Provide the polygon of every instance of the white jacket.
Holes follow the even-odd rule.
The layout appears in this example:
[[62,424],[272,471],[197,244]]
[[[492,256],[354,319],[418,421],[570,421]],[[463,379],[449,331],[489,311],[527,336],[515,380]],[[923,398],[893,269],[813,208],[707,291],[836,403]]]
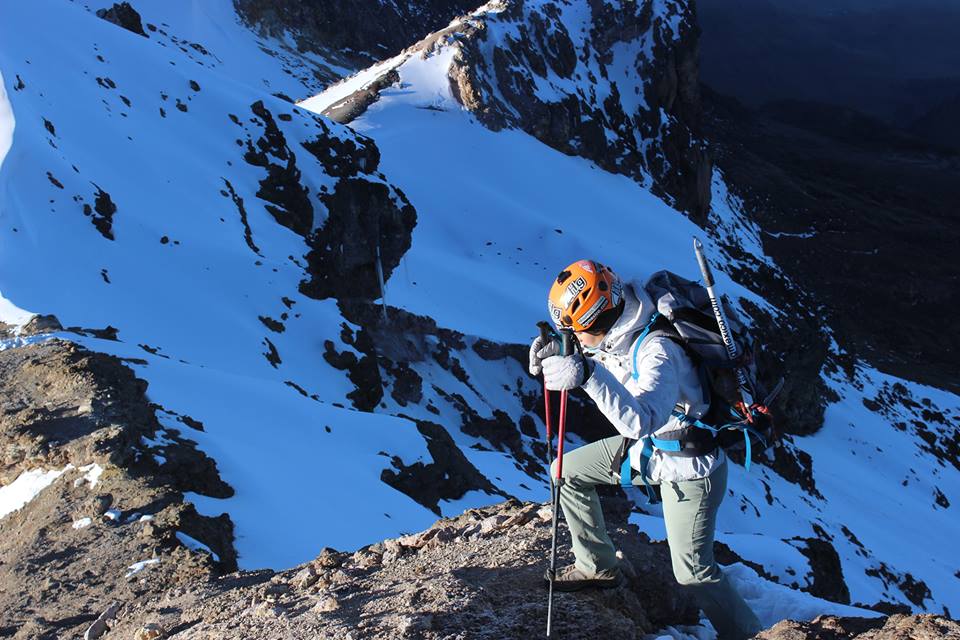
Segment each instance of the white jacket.
[[[675,407],[690,416],[699,417],[707,410],[697,370],[680,345],[666,337],[654,337],[645,341],[636,354],[636,378],[632,377],[634,352],[639,335],[657,309],[641,283],[635,282],[624,286],[624,309],[621,316],[596,349],[583,352],[597,364],[583,388],[617,430],[626,437],[636,440],[682,428],[680,422],[672,413]],[[721,448],[710,454],[697,457],[673,456],[653,448],[648,441],[645,452],[652,454],[646,469],[648,483],[655,483],[690,480],[707,477],[726,460]],[[640,458],[642,443],[638,442],[630,450],[631,466],[638,471],[642,469]]]

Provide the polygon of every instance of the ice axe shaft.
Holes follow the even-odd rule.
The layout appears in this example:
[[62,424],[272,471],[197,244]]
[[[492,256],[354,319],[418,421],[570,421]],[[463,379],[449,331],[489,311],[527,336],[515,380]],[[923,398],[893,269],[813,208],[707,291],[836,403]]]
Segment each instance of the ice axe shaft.
[[[703,246],[699,239],[694,238],[694,249],[699,266],[710,301],[728,356],[731,361],[736,362],[739,356],[739,349],[732,337],[719,298],[714,289],[715,283],[711,269],[703,252]],[[735,370],[742,401],[748,407],[753,406],[753,392],[750,386],[745,372],[742,367],[736,367]]]

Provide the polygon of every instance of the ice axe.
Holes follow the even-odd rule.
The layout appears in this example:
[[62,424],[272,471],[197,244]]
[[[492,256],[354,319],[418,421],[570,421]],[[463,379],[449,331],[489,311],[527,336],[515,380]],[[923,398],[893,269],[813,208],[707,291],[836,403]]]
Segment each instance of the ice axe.
[[[708,295],[730,362],[737,363],[740,354],[738,347],[734,340],[730,331],[719,299],[714,289],[715,282],[709,265],[703,252],[703,246],[699,239],[694,238],[694,249]],[[753,397],[754,393],[746,374],[742,367],[736,366],[735,371],[742,402],[745,407],[751,407],[754,403]],[[749,411],[745,414],[749,416]]]

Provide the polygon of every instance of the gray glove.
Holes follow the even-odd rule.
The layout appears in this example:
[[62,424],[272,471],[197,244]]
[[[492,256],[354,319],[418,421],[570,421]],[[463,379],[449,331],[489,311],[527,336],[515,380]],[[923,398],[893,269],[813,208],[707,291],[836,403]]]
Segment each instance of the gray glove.
[[529,353],[529,371],[531,375],[536,376],[540,375],[542,368],[541,364],[544,359],[559,354],[560,350],[560,346],[558,341],[554,339],[550,339],[544,340],[543,336],[539,336],[532,342]]
[[542,364],[545,385],[548,390],[557,391],[571,390],[581,386],[585,383],[592,373],[592,369],[583,356],[578,353],[566,356],[557,355],[543,359]]

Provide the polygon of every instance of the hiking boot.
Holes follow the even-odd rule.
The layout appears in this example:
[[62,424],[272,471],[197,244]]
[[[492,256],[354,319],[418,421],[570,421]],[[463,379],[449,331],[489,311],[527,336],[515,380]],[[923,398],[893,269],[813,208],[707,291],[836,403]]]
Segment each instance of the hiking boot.
[[[553,585],[556,591],[576,591],[588,588],[613,588],[618,586],[622,580],[622,575],[619,566],[593,573],[587,573],[579,569],[573,564],[557,569]],[[549,568],[544,575],[545,583],[550,584]]]

